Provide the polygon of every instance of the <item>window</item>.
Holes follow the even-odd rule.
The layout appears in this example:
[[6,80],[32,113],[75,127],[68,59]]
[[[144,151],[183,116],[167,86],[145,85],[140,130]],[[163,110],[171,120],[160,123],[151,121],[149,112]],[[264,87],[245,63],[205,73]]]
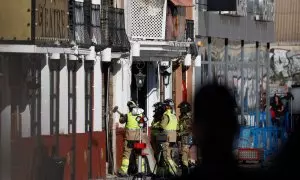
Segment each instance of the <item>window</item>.
[[91,38],[93,43],[97,44],[97,45],[101,43],[102,39],[101,28],[101,16],[100,5],[92,4],[91,7]]
[[90,44],[91,41],[89,35],[88,31],[89,23],[86,23],[89,21],[90,15],[90,11],[88,10],[89,6],[90,8],[89,3],[91,3],[86,1],[82,2],[78,2],[74,0],[70,1],[70,13],[69,18],[70,30],[72,33],[72,37],[76,42],[78,44]]

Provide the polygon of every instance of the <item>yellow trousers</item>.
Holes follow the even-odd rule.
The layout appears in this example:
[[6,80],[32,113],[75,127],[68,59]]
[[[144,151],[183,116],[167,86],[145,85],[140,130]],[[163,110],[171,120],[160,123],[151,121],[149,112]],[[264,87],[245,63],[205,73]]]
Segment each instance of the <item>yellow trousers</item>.
[[[128,170],[130,162],[130,158],[131,154],[132,153],[134,149],[133,148],[133,144],[137,141],[129,141],[125,140],[123,150],[123,154],[121,168],[120,166],[119,172],[123,174],[128,174]],[[145,169],[145,161],[146,160],[142,159],[142,170],[144,173]],[[137,160],[136,162],[138,162]]]

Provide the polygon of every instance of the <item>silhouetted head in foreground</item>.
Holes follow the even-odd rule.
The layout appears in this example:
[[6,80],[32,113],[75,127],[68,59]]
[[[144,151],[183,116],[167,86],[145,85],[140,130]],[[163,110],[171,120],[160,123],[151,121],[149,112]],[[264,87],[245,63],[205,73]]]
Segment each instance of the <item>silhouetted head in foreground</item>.
[[200,149],[203,163],[206,163],[210,161],[226,163],[226,161],[230,161],[233,159],[232,152],[233,143],[235,138],[239,131],[239,127],[236,112],[235,113],[236,104],[235,99],[232,95],[227,87],[217,84],[208,84],[200,89],[197,93],[195,97],[194,112],[194,133],[196,136]]

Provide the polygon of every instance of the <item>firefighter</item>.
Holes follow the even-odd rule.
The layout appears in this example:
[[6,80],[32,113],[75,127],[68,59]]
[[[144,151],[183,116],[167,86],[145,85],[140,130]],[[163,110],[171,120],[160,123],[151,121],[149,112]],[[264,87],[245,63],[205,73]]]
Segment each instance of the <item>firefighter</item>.
[[[134,143],[139,141],[140,133],[140,127],[137,118],[140,115],[133,115],[132,113],[133,109],[137,107],[135,103],[133,101],[129,101],[127,104],[129,111],[126,115],[121,115],[119,122],[122,124],[125,124],[125,137],[123,153],[122,162],[121,166],[118,172],[118,175],[121,176],[128,176],[128,171],[130,160],[131,152],[132,154],[133,150]],[[141,168],[144,169],[144,166]]]
[[177,166],[175,162],[173,161],[171,153],[171,148],[176,142],[177,134],[176,129],[177,131],[177,126],[178,122],[177,121],[177,117],[173,114],[172,110],[173,111],[174,102],[171,100],[167,100],[169,101],[165,101],[165,111],[162,118],[160,125],[163,131],[167,136],[167,141],[161,144],[163,152],[163,158],[166,163],[169,173],[174,176],[177,175]]
[[151,144],[155,155],[156,153],[157,155],[157,148],[156,137],[157,133],[159,133],[161,128],[160,125],[161,120],[164,112],[164,104],[162,102],[158,102],[153,105],[154,109],[153,122],[152,120],[151,127]]
[[[192,122],[191,105],[187,102],[183,102],[178,105],[178,108],[180,108],[180,113],[178,125],[178,138],[179,142],[181,145],[181,154],[182,172],[183,174],[187,174],[188,173],[189,161],[189,154],[190,148],[192,144]],[[190,162],[190,164],[195,163],[192,159]]]

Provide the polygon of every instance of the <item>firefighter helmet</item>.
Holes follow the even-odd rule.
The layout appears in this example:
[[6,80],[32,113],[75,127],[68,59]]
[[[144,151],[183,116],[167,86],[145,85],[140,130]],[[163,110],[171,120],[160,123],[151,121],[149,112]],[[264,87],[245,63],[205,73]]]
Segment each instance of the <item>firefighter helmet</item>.
[[158,102],[153,105],[154,109],[154,112],[163,112],[165,108],[165,104],[161,102]]
[[185,101],[181,102],[178,106],[179,109],[180,107],[180,111],[184,113],[190,112],[191,110],[191,106],[188,102]]
[[134,101],[128,101],[127,105],[129,109],[131,109],[137,107],[137,106]]
[[156,102],[158,103],[153,104],[154,109],[155,108],[160,106],[164,103],[160,102]]
[[175,105],[173,100],[171,99],[168,99],[164,100],[164,103],[168,106],[173,107]]

